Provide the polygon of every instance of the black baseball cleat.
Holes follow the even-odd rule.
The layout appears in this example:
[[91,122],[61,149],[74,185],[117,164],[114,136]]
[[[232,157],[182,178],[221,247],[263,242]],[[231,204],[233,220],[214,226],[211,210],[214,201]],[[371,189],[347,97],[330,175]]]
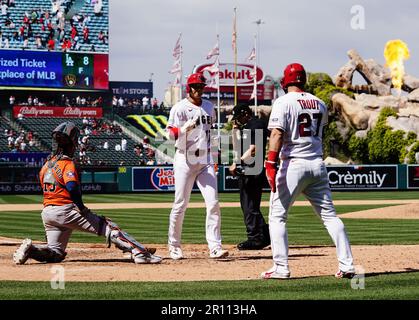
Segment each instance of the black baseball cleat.
[[247,241],[242,242],[237,245],[237,248],[240,250],[260,250],[264,248],[271,243],[269,241],[268,243],[259,241],[245,240]]

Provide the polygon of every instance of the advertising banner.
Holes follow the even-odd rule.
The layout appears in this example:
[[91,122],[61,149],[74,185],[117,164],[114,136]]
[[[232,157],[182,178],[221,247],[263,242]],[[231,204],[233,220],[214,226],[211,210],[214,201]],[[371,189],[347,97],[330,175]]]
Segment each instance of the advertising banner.
[[87,108],[79,107],[57,107],[35,106],[13,106],[13,117],[17,118],[20,113],[25,117],[48,117],[52,118],[57,117],[65,117],[72,118],[83,117],[100,118],[104,115],[101,107],[85,107]]
[[44,163],[47,158],[49,154],[50,153],[40,152],[3,152],[1,153],[0,154],[0,158],[10,162],[18,162],[33,163],[37,163],[41,165]]
[[[398,165],[376,165],[354,166],[346,166],[327,166],[330,186],[332,190],[371,190],[398,189]],[[228,170],[228,167],[224,167],[224,190],[229,191],[233,191],[238,190],[238,178],[231,176]],[[419,171],[415,182],[419,189]],[[269,186],[266,180],[265,183],[264,190],[269,190]],[[415,171],[412,167],[411,172]]]
[[351,166],[345,165],[343,166],[327,166],[327,168],[330,186],[332,190],[355,190],[366,189],[370,190],[375,189],[398,189],[398,165],[357,165]]
[[78,88],[108,90],[109,86],[109,63],[108,54],[94,54],[69,52],[53,52],[22,50],[1,50],[0,61],[0,86],[40,87],[55,88]]
[[[237,64],[237,86],[252,86],[254,81],[253,78],[254,66],[250,64]],[[220,86],[235,86],[235,65],[232,63],[220,63]],[[263,80],[264,76],[263,70],[257,66],[256,71],[256,82],[259,83]],[[203,64],[195,67],[194,72],[203,72],[205,76],[207,71],[203,70],[207,67],[211,66],[213,64]]]
[[[167,166],[163,167],[132,167],[132,191],[174,191],[175,183],[173,167],[171,166]],[[193,188],[194,192],[195,191],[199,190],[195,184]]]
[[408,165],[407,168],[407,188],[410,189],[419,189],[419,165]]
[[[32,194],[37,193],[42,194],[42,189],[40,183],[0,183],[0,194]],[[82,183],[82,193],[114,193],[118,192],[118,183]]]
[[142,99],[145,95],[149,98],[153,97],[153,82],[126,82],[112,81],[108,83],[113,96],[114,95],[120,97],[130,99]]

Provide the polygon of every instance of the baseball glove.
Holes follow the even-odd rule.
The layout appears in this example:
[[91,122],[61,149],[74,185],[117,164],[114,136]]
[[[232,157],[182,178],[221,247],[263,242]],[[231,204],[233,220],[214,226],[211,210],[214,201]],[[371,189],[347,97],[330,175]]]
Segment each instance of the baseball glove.
[[156,248],[150,247],[152,248],[146,247],[145,248],[147,251],[148,252],[151,254],[154,254],[156,252]]

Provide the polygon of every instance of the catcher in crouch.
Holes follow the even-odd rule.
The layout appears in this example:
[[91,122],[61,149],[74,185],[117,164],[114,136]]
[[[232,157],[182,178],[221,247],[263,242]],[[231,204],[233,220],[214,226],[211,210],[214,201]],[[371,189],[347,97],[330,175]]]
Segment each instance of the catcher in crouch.
[[138,264],[153,263],[160,263],[162,258],[153,254],[155,250],[146,248],[132,237],[120,229],[116,224],[106,217],[99,216],[92,212],[83,204],[78,173],[76,169],[73,157],[78,145],[79,129],[71,122],[63,122],[52,131],[52,152],[40,172],[40,180],[43,191],[43,204],[42,217],[47,239],[47,245],[34,245],[31,239],[25,239],[13,255],[13,259],[16,264],[23,264],[30,258],[40,262],[55,263],[63,261],[66,255],[65,251],[70,237],[73,230],[85,231],[106,237],[108,248],[113,243],[117,247],[125,252],[130,252],[133,262]]

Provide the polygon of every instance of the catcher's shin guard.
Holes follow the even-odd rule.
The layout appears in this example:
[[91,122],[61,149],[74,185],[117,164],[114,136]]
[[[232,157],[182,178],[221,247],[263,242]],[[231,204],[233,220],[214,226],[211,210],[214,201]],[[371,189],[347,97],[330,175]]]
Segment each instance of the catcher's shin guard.
[[119,226],[110,220],[111,219],[106,218],[106,223],[107,223],[105,235],[107,244],[108,244],[108,249],[111,245],[111,243],[114,243],[116,247],[120,249],[124,252],[130,252],[135,254],[138,253],[143,253],[148,252],[146,248],[140,243],[131,236],[125,232],[121,230]]
[[66,255],[66,253],[65,252],[61,254],[53,250],[52,250],[46,246],[37,246],[33,245],[30,249],[28,257],[33,259],[39,262],[56,263],[63,261]]

